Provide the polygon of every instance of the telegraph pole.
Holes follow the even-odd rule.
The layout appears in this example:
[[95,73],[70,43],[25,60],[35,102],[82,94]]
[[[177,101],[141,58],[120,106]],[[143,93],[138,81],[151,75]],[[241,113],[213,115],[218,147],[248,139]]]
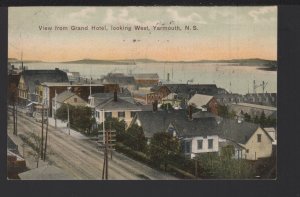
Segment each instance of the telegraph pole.
[[196,158],[195,161],[195,176],[197,180],[198,174],[198,162]]
[[105,174],[105,179],[108,180],[108,148],[107,150],[108,142],[108,138],[107,131],[105,132],[106,136],[105,134],[106,138],[105,143],[105,159],[106,163],[105,168],[106,173]]
[[13,127],[14,125],[13,130],[13,134],[16,135],[16,123],[15,114],[16,116],[15,111],[15,102],[14,100],[12,113],[13,115]]
[[55,88],[55,111],[54,116],[55,124],[55,128],[57,128],[57,121],[56,117],[57,103],[57,93]]
[[109,161],[108,156],[110,150],[111,157],[112,160],[112,154],[113,148],[115,145],[115,141],[116,134],[115,130],[112,130],[111,127],[111,122],[110,124],[110,128],[106,130],[105,127],[105,113],[104,109],[102,110],[101,110],[103,118],[102,117],[103,125],[103,131],[102,136],[102,140],[101,142],[100,135],[102,134],[99,134],[99,147],[104,151],[104,155],[102,173],[102,180],[108,180],[108,171]]
[[104,160],[102,174],[102,180],[106,179],[106,181],[108,177],[107,172],[108,174],[107,164],[108,166],[107,159],[107,137],[105,129],[105,113],[103,108],[103,117],[102,115],[103,119],[102,117],[103,121],[103,135],[102,139],[103,137],[104,153]]
[[67,103],[67,110],[68,114],[67,112],[68,116],[68,132],[70,136],[70,121],[69,108],[69,103]]
[[44,128],[44,104],[42,104],[42,125],[41,140],[41,159],[43,159],[43,142]]
[[17,120],[15,120],[16,124],[15,128],[16,130],[16,135],[18,135],[18,127],[17,122],[18,124],[17,118],[18,120],[17,116],[18,118],[18,108],[17,110],[18,104],[18,100],[17,98],[16,111],[15,119]]
[[49,115],[49,108],[47,108],[47,118],[46,131],[45,142],[44,155],[43,154],[44,158],[44,162],[46,160],[46,156],[47,146],[48,130]]

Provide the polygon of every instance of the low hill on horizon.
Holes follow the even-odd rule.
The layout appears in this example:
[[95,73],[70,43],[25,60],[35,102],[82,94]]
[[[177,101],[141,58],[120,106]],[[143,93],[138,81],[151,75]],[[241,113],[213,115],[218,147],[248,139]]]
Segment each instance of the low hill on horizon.
[[[137,62],[142,63],[223,63],[240,64],[237,66],[251,66],[251,65],[255,66],[260,65],[258,66],[273,67],[277,67],[277,61],[275,60],[269,60],[257,58],[251,58],[247,59],[241,59],[219,60],[204,60],[182,61],[165,61],[149,59],[136,59],[128,60],[130,59],[118,60],[109,60],[87,59],[83,59],[71,61],[53,62],[47,62],[50,63],[56,63],[75,64],[102,64],[123,65],[133,65],[137,63]],[[22,62],[27,63],[36,63],[43,62],[47,63],[46,61],[34,60],[25,60]],[[16,58],[8,58],[8,62],[19,62],[21,61]]]

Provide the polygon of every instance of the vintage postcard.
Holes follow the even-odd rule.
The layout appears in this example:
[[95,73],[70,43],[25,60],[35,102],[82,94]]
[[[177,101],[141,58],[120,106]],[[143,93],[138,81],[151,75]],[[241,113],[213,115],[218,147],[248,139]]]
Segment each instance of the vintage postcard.
[[130,7],[10,7],[8,11],[8,65],[7,179],[12,180],[128,180],[237,179],[277,179],[277,6],[227,6],[223,7],[213,6],[190,7],[170,6]]

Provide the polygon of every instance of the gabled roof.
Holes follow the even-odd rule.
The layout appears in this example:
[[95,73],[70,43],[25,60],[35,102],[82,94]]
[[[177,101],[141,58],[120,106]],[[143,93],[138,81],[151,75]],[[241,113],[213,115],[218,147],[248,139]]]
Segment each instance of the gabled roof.
[[35,92],[35,88],[38,84],[39,85],[44,82],[68,82],[68,78],[66,73],[58,69],[54,69],[56,70],[25,70],[22,72],[22,76],[24,79],[26,85],[29,89],[29,92]]
[[[114,97],[114,93],[96,93],[91,95],[93,98],[94,96],[94,106],[97,106],[108,101],[110,99]],[[122,93],[118,93],[117,97],[133,104],[135,104],[135,102],[129,91],[125,91]]]
[[218,126],[219,134],[220,137],[233,141],[234,141],[238,143],[245,144],[256,131],[259,127],[259,125],[252,123],[246,122],[244,121],[240,123],[237,122],[237,120],[225,119],[224,118]]
[[[219,137],[241,144],[245,144],[256,131],[259,127],[259,125],[251,123],[245,122],[238,123],[238,120],[227,119],[223,119],[218,123],[217,118],[219,117],[211,116],[205,112],[203,117],[195,118],[192,120],[188,119],[186,110],[175,110],[171,111],[143,111],[137,112],[135,121],[139,121],[139,122],[143,128],[145,136],[149,138],[153,136],[154,133],[167,131],[168,128],[171,124],[175,129],[178,136],[186,138],[200,136],[218,135]],[[270,139],[272,139],[267,132],[263,130]]]
[[206,95],[200,94],[195,94],[188,102],[189,105],[194,105],[198,108],[200,108],[206,105],[212,100],[213,96]]
[[178,110],[166,111],[157,111],[156,112],[150,111],[143,111],[137,112],[137,120],[139,120],[143,128],[146,137],[152,137],[154,133],[166,131],[170,124],[173,125],[176,130],[178,136],[183,137],[201,136],[212,135],[217,133],[215,129],[217,124],[214,118],[210,118],[200,119],[189,120],[187,116],[186,110]]
[[196,119],[199,118],[197,119],[202,118],[221,118],[212,113],[207,111],[199,111],[197,112],[196,112],[192,114],[192,118]]
[[[76,94],[69,91],[65,91],[57,95],[56,100],[58,102],[62,103],[66,100],[75,95],[76,95]],[[53,101],[55,98],[54,96]]]
[[116,110],[141,110],[141,108],[135,104],[129,102],[123,99],[119,98],[115,102],[113,98],[110,98],[110,99],[96,106],[97,109],[104,109],[105,111]]

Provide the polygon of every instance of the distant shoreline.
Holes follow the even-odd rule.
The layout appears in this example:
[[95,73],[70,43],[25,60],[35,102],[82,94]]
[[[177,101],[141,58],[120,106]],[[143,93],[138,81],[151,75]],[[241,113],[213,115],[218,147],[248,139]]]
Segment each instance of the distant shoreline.
[[257,68],[258,70],[271,71],[277,71],[277,67],[265,67],[261,68]]
[[[178,63],[184,64],[197,63],[205,64],[203,63],[228,64],[233,64],[233,66],[261,66],[266,68],[261,68],[259,69],[266,70],[277,70],[277,61],[273,60],[269,60],[254,58],[252,59],[243,59],[221,60],[209,60],[187,61],[164,61],[148,59],[124,60],[106,60],[88,59],[84,59],[71,61],[57,62],[48,62],[36,60],[26,60],[22,61],[26,64],[27,63],[49,63],[70,64],[90,64],[123,65],[134,65],[137,63],[164,63],[168,64],[173,63],[179,64]],[[10,58],[9,57],[8,62],[13,63],[20,63],[20,60],[19,60],[15,58]]]

